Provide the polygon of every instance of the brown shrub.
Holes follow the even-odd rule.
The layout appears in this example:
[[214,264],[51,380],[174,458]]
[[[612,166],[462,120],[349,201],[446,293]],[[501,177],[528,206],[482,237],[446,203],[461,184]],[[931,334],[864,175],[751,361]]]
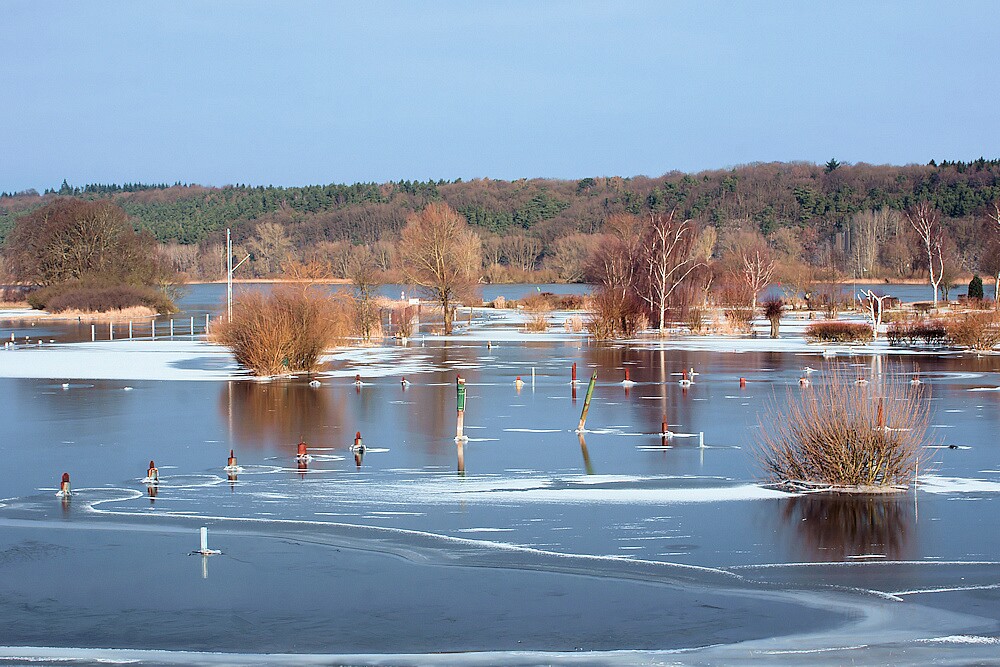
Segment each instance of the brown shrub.
[[549,315],[545,312],[536,311],[527,313],[527,318],[525,327],[527,331],[534,332],[544,332],[548,330],[549,324]]
[[233,304],[233,321],[218,320],[210,332],[210,339],[230,348],[239,364],[258,375],[272,375],[284,373],[316,370],[321,356],[326,349],[352,334],[353,306],[351,299],[342,293],[332,297],[320,291],[278,287],[269,294],[254,292],[247,293]]
[[[525,310],[534,311],[573,310],[581,310],[584,306],[584,295],[558,295],[548,292],[541,292],[528,295],[518,302]],[[508,307],[511,302],[507,302]]]
[[159,313],[164,314],[175,312],[176,308],[170,299],[162,292],[154,288],[128,285],[109,285],[75,280],[50,285],[30,293],[27,298],[30,305],[34,308],[47,310],[54,313],[70,310],[86,312],[104,312],[122,310],[138,306],[150,308]]
[[944,326],[947,332],[947,338],[952,344],[977,350],[990,350],[1000,342],[1000,314],[993,312],[983,312],[981,313],[971,313],[952,317],[945,321]]
[[761,422],[762,444],[757,452],[762,466],[772,481],[795,487],[813,487],[885,489],[907,484],[912,481],[923,455],[929,417],[929,401],[923,385],[911,385],[901,373],[888,373],[869,385],[859,386],[845,369],[834,367],[827,380],[804,390],[789,391],[785,401],[775,401],[765,412]]
[[753,308],[747,307],[733,307],[725,309],[724,315],[728,323],[734,330],[745,333],[750,333],[753,329],[753,324],[754,312]]
[[870,324],[856,322],[834,321],[823,321],[810,324],[806,329],[805,334],[806,338],[816,341],[825,342],[855,343],[862,342],[870,342],[873,338],[873,332]]
[[892,322],[887,329],[887,339],[892,346],[921,344],[928,345],[940,345],[944,344],[947,334],[945,326],[942,322],[933,320],[908,319]]
[[596,339],[603,340],[625,337],[632,337],[640,330],[643,320],[641,308],[635,298],[629,295],[622,296],[617,290],[599,289],[592,298],[591,316],[587,323],[588,330]]

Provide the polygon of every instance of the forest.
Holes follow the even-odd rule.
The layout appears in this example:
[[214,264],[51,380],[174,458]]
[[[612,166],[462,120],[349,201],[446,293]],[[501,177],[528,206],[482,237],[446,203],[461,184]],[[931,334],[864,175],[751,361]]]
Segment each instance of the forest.
[[[775,279],[805,272],[875,279],[926,278],[937,263],[944,288],[956,277],[978,272],[995,277],[1000,233],[1000,160],[977,159],[972,161],[943,161],[920,165],[896,166],[838,163],[760,163],[697,173],[671,172],[658,177],[588,177],[577,180],[525,179],[510,181],[486,179],[341,184],[283,187],[236,185],[213,187],[190,184],[63,184],[40,194],[35,191],[0,194],[0,240],[5,240],[18,218],[61,198],[113,203],[126,212],[136,231],[151,233],[165,262],[189,279],[220,279],[225,272],[224,230],[231,227],[237,254],[251,256],[240,277],[280,276],[290,263],[319,262],[329,267],[333,277],[344,277],[361,247],[378,269],[390,275],[398,268],[398,241],[408,218],[432,203],[445,203],[461,215],[482,240],[482,281],[554,280],[569,281],[593,279],[594,253],[608,235],[623,227],[622,217],[651,218],[669,213],[675,221],[688,221],[709,259],[722,260],[729,249],[757,244],[775,261]],[[923,202],[937,219],[933,253],[906,213]]]

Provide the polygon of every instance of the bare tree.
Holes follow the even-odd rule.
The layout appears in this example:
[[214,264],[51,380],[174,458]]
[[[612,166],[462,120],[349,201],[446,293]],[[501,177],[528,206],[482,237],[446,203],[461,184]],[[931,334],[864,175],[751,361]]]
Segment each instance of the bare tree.
[[657,320],[660,336],[666,335],[666,310],[671,297],[694,270],[703,264],[694,252],[698,236],[697,231],[690,220],[676,221],[674,209],[666,214],[651,214],[642,236],[641,272],[643,279],[638,294]]
[[433,202],[421,211],[409,216],[401,235],[400,256],[404,272],[408,280],[427,291],[444,309],[444,329],[446,334],[452,333],[453,309],[454,301],[474,294],[481,266],[481,242],[479,236],[469,228],[464,218],[445,203]]
[[569,282],[575,282],[583,279],[586,267],[598,244],[598,239],[595,235],[578,233],[556,239],[552,245],[552,254],[546,256],[545,265],[556,272],[560,278]]
[[274,275],[280,271],[281,267],[292,259],[294,247],[283,225],[273,222],[262,222],[257,226],[255,234],[249,241],[249,245],[252,255],[252,265],[258,274],[264,276]]
[[776,263],[772,252],[763,236],[755,232],[751,233],[741,232],[728,236],[725,244],[727,248],[724,259],[730,270],[745,289],[750,301],[750,307],[756,309],[758,294],[770,284]]
[[536,261],[542,250],[542,245],[539,239],[522,234],[507,235],[501,239],[501,248],[509,266],[514,267],[526,272],[534,269]]
[[987,270],[994,274],[996,279],[994,293],[995,309],[1000,310],[1000,255],[997,254],[1000,252],[1000,198],[991,203],[988,207],[986,213],[988,219],[994,232],[993,240],[990,246],[993,252],[989,252],[985,255],[987,267]]
[[944,268],[942,245],[943,232],[940,223],[940,215],[936,208],[929,201],[922,201],[910,208],[905,215],[906,219],[917,233],[926,251],[927,257],[930,283],[933,289],[933,304],[936,309],[938,302],[938,290]]
[[876,274],[877,261],[879,257],[883,246],[888,238],[897,231],[902,217],[899,212],[885,207],[875,210],[866,210],[858,211],[852,218],[852,247],[854,254],[856,273],[872,276]]
[[369,341],[373,335],[378,318],[378,314],[375,304],[376,291],[381,283],[381,273],[374,254],[367,246],[355,246],[347,266],[347,278],[351,280],[355,291],[355,302],[358,328],[363,340]]
[[873,336],[873,340],[877,340],[879,328],[881,324],[884,310],[883,303],[889,295],[879,295],[870,289],[868,289],[856,295],[857,298],[866,311],[872,324]]

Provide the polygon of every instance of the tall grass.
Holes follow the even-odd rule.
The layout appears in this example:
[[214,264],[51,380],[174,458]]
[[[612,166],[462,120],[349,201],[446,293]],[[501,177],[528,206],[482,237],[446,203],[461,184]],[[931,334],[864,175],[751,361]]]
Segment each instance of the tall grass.
[[322,352],[352,334],[353,306],[349,297],[342,294],[330,296],[318,290],[306,290],[289,287],[277,287],[269,294],[254,292],[243,295],[233,305],[233,321],[217,321],[210,331],[210,339],[231,349],[238,363],[258,375],[268,375],[317,370]]
[[886,374],[866,385],[858,385],[845,369],[832,366],[827,379],[804,390],[790,391],[785,401],[775,401],[765,412],[761,422],[761,442],[758,453],[764,471],[775,483],[798,488],[829,488],[837,490],[884,491],[899,489],[912,481],[924,451],[928,425],[929,403],[925,385],[911,385],[902,373]]

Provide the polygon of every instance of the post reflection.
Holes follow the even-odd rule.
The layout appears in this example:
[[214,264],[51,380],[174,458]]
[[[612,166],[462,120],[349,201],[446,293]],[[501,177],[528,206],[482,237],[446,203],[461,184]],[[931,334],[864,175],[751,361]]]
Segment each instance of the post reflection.
[[782,515],[785,524],[796,536],[796,543],[804,559],[815,561],[841,561],[850,557],[877,555],[893,560],[901,560],[910,558],[910,539],[915,527],[915,512],[906,495],[811,494],[788,499],[783,506]]
[[231,435],[237,445],[259,447],[298,441],[302,439],[312,442],[323,442],[329,431],[328,426],[342,421],[342,406],[331,400],[329,392],[312,388],[304,383],[290,382],[260,383],[244,381],[228,383],[228,387],[222,390],[220,397],[220,410],[229,420]]
[[588,475],[593,475],[594,472],[583,432],[577,433],[580,446],[586,473]]

